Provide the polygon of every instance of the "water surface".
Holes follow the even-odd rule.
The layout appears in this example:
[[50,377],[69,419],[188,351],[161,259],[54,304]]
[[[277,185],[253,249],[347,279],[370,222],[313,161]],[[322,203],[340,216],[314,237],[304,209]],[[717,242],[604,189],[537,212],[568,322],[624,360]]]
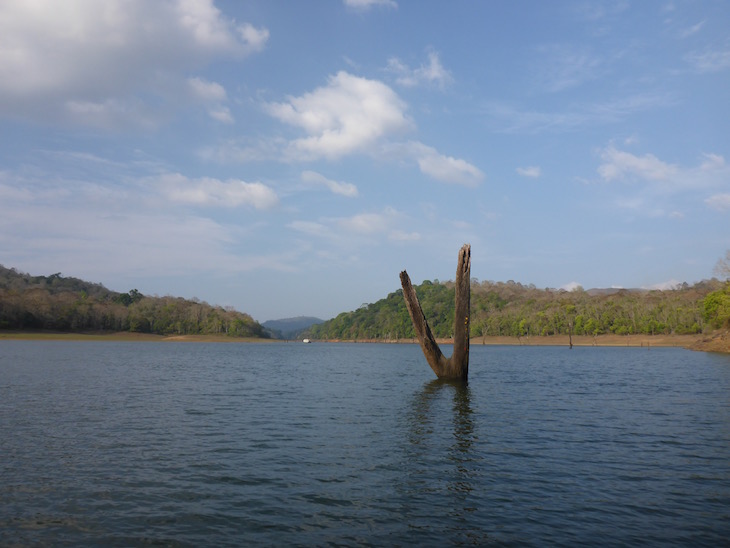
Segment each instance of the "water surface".
[[663,348],[472,347],[469,386],[435,381],[417,345],[359,344],[256,344],[4,341],[0,343],[0,545],[415,545],[473,544],[574,546],[579,543],[717,546],[730,540],[730,357]]

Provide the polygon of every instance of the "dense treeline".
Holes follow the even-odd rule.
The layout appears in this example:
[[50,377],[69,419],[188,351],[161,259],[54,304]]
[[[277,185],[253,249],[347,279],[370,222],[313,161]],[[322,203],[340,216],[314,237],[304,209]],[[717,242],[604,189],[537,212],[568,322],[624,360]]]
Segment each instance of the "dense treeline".
[[[693,334],[728,325],[730,321],[730,286],[714,279],[690,286],[685,283],[673,290],[659,291],[614,290],[599,291],[539,289],[513,282],[496,282],[472,280],[471,336],[544,336],[573,333],[577,335],[624,334]],[[311,328],[306,336],[322,339],[384,339],[411,338],[416,337],[403,300],[402,289],[375,303],[362,305],[357,311],[344,313],[329,321]],[[452,282],[439,283],[425,281],[415,289],[435,337],[451,337],[453,325],[454,294]]]
[[59,273],[48,276],[33,276],[0,266],[0,329],[13,330],[92,331],[126,331],[166,335],[205,334],[216,335],[223,334],[235,337],[268,337],[266,330],[248,315],[229,308],[213,306],[201,301],[170,297],[152,297],[143,295],[135,289],[127,293],[112,292],[103,286],[71,277],[64,277]]

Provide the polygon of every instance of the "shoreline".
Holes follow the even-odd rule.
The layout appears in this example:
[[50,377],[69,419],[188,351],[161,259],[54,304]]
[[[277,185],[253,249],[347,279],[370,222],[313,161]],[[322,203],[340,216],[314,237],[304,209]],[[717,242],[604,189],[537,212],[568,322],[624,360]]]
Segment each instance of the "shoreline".
[[160,335],[143,333],[123,332],[62,332],[40,331],[0,331],[0,341],[9,340],[50,341],[103,341],[126,342],[217,342],[232,343],[271,342],[286,342],[273,339],[246,337],[231,337],[224,335]]
[[[268,343],[282,343],[301,342],[297,339],[236,338],[223,335],[160,335],[125,332],[85,332],[0,331],[0,341],[10,340],[60,341],[175,342]],[[572,337],[573,347],[624,347],[639,348],[664,347],[680,347],[700,351],[730,353],[730,331],[716,331],[708,334],[681,335],[599,335],[595,337],[583,335]],[[569,337],[565,335],[550,336],[516,337],[496,336],[471,338],[470,346],[491,346],[495,345],[514,346],[569,346]],[[344,339],[312,340],[316,343],[349,343],[418,344],[417,339],[366,339],[351,340]],[[453,344],[453,339],[437,339],[438,344]]]
[[[699,351],[730,353],[730,332],[717,331],[709,334],[679,335],[599,335],[595,337],[583,335],[572,337],[573,347],[628,347],[632,348],[673,347],[679,347]],[[570,338],[567,334],[547,336],[521,337],[522,338],[504,336],[472,337],[469,346],[569,346]],[[418,339],[361,339],[357,340],[337,339],[318,341],[312,342],[331,342],[401,344],[418,344]],[[437,338],[438,345],[453,344],[453,339]]]

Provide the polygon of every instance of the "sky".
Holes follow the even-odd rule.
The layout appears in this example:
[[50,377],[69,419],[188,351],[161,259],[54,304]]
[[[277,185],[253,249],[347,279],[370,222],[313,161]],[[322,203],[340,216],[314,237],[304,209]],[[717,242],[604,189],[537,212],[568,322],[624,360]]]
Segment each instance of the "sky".
[[459,247],[472,244],[472,278],[533,284],[538,288],[665,287],[712,278],[714,265],[730,246],[730,5],[727,1],[540,1],[322,0],[318,2],[209,0],[0,0],[0,264],[36,275],[61,274],[103,284],[111,290],[195,298],[248,313],[259,321],[307,315],[327,319],[380,299],[400,288],[399,273],[406,268],[414,282],[454,279]]

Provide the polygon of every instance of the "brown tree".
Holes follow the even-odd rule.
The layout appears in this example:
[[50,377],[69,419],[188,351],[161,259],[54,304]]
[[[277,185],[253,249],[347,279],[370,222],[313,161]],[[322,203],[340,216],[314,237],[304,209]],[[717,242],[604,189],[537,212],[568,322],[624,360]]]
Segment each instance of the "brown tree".
[[441,351],[431,331],[407,272],[401,272],[400,276],[405,302],[420,344],[427,361],[437,377],[445,379],[456,379],[467,381],[468,377],[470,314],[470,268],[471,264],[470,245],[466,244],[460,249],[456,274],[455,287],[454,349],[451,358],[446,358]]

